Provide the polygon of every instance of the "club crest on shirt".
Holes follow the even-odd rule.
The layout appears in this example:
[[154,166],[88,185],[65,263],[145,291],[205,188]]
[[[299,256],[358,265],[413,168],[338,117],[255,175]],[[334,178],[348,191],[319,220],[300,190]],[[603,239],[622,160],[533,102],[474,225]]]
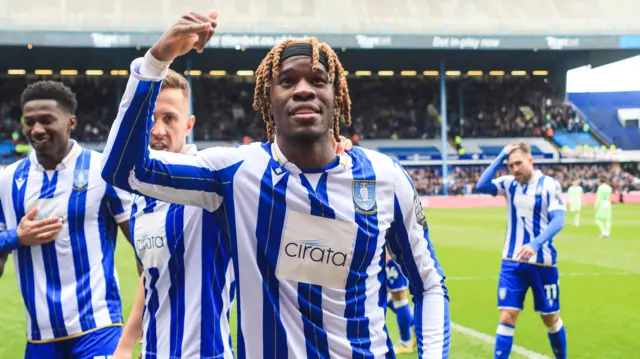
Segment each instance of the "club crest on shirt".
[[86,170],[75,170],[74,174],[73,185],[73,189],[77,191],[81,191],[86,189],[88,184],[88,171]]
[[352,185],[353,195],[353,199],[356,205],[355,210],[359,213],[368,215],[377,213],[375,193],[376,191],[376,185],[375,181],[369,180],[354,180]]

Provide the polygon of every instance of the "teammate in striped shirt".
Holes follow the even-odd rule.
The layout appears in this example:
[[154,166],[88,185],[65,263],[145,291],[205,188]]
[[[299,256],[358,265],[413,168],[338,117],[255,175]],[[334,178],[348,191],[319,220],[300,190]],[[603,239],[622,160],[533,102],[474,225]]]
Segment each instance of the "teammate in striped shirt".
[[[163,202],[147,197],[135,195],[132,210],[131,221],[133,246],[144,269],[132,311],[113,359],[131,358],[133,348],[139,338],[143,338],[142,358],[233,358],[228,317],[232,295],[233,272],[230,260],[230,240],[228,234],[220,229],[218,217],[223,214],[218,210],[221,199],[216,199],[213,213],[198,207],[180,205]],[[155,150],[186,154],[195,156],[197,152],[195,145],[186,145],[186,137],[194,126],[195,117],[189,115],[190,88],[187,80],[175,71],[169,70],[160,90],[154,111],[154,122],[150,134],[150,147]]]
[[[559,315],[560,306],[559,297],[560,292],[558,271],[556,263],[556,251],[553,245],[553,238],[564,226],[565,205],[561,196],[562,192],[559,184],[555,179],[544,175],[538,170],[534,170],[530,147],[525,143],[515,143],[507,146],[483,173],[476,186],[479,192],[495,195],[505,195],[507,202],[507,229],[498,289],[498,306],[500,310],[500,321],[497,331],[494,358],[508,358],[512,347],[515,327],[519,312],[523,310],[523,304],[527,290],[531,288],[533,294],[535,311],[540,313],[543,321],[548,329],[550,342],[556,358],[567,358],[566,335],[562,320]],[[511,174],[492,180],[498,167],[506,159]]]
[[109,183],[167,201],[178,202],[213,210],[219,195],[224,197],[222,206],[232,240],[234,271],[238,279],[238,358],[393,358],[394,354],[385,325],[385,243],[408,278],[415,303],[415,316],[419,356],[423,358],[449,358],[449,321],[448,298],[443,275],[430,242],[423,211],[410,179],[398,163],[377,152],[356,148],[345,155],[335,156],[329,136],[331,128],[337,136],[340,117],[350,124],[350,102],[343,69],[333,49],[312,39],[284,42],[271,50],[257,71],[255,108],[260,109],[267,124],[268,141],[234,148],[210,148],[191,156],[150,150],[147,146],[151,119],[146,115],[152,108],[170,61],[194,48],[201,51],[212,34],[215,23],[214,13],[207,18],[189,14],[182,17],[144,57],[133,62],[129,82],[107,143],[103,176]]
[[23,132],[33,147],[29,156],[5,168],[0,175],[0,200],[2,207],[3,228],[15,228],[27,213],[37,208],[37,218],[58,217],[63,225],[54,241],[30,246],[17,244],[12,249],[17,277],[26,308],[27,342],[25,358],[84,358],[103,357],[113,354],[122,330],[122,317],[117,275],[114,265],[114,255],[118,226],[128,235],[128,220],[130,212],[130,196],[106,183],[100,176],[101,154],[84,149],[69,137],[77,122],[74,114],[77,106],[75,94],[60,82],[42,81],[29,85],[22,94]]

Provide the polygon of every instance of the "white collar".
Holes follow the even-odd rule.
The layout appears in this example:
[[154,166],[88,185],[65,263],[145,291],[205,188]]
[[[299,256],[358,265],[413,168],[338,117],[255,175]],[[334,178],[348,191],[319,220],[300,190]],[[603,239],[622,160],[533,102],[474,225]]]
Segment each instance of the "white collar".
[[[289,171],[296,174],[304,173],[301,169],[291,162],[286,158],[277,144],[277,139],[274,135],[274,140],[271,146],[272,151],[272,155],[277,162],[283,167]],[[323,172],[334,173],[342,172],[352,168],[352,163],[351,159],[349,155],[339,155],[339,165],[330,168]]]
[[[63,158],[61,162],[57,164],[55,170],[64,169],[69,166],[72,161],[77,158],[77,156],[82,152],[82,148],[75,140],[71,139],[68,141],[72,143],[72,147],[68,154]],[[37,158],[36,151],[32,148],[30,155],[30,161],[34,164],[34,168],[39,169],[37,170],[45,171],[44,167],[40,164]]]
[[188,150],[187,151],[185,154],[192,155],[196,155],[198,152],[197,146],[194,144],[190,144],[186,145]]

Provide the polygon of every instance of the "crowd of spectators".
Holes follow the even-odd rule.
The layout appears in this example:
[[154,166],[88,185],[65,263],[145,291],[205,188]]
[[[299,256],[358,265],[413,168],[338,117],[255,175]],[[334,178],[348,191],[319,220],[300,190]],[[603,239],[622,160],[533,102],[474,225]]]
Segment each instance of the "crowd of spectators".
[[[580,131],[589,129],[581,118],[542,77],[478,77],[474,78],[453,78],[447,83],[449,136],[478,137],[544,136],[555,130]],[[342,130],[347,135],[358,135],[359,139],[402,139],[435,138],[439,136],[441,124],[439,82],[437,77],[349,77],[350,94],[352,99],[352,128]],[[194,134],[195,140],[240,141],[246,136],[253,140],[263,140],[265,135],[264,124],[259,114],[252,109],[254,85],[252,77],[215,77],[201,76],[192,79],[193,110],[197,120]],[[78,126],[73,136],[82,141],[105,141],[127,81],[125,77],[103,76],[67,76],[60,78],[73,89],[78,97]],[[19,97],[27,84],[39,79],[35,77],[12,76],[0,78],[0,140],[12,139],[20,129],[19,120],[20,116]]]
[[[612,185],[616,192],[625,192],[640,189],[640,178],[634,175],[635,171],[625,171],[618,165],[600,164],[596,165],[575,164],[570,165],[564,164],[560,165],[543,165],[537,166],[542,172],[558,180],[564,192],[572,185],[574,180],[578,179],[586,194],[596,192],[598,184],[598,177],[603,174],[607,176],[608,183]],[[475,185],[486,166],[453,166],[448,175],[448,195],[464,195],[474,193]],[[407,171],[415,183],[417,192],[421,195],[443,195],[443,185],[441,167],[408,167]],[[504,168],[497,171],[496,178],[507,174],[507,170]]]
[[[449,136],[482,137],[550,136],[555,131],[589,131],[588,125],[543,78],[513,77],[479,77],[475,78],[452,78],[448,83],[448,104]],[[401,139],[434,138],[439,137],[441,124],[439,82],[436,77],[349,77],[353,124],[350,129],[343,129],[343,135],[358,135],[358,139]],[[263,140],[266,135],[261,115],[252,109],[254,84],[251,77],[194,77],[192,83],[193,111],[197,118],[194,135],[195,140],[224,141]],[[68,76],[61,79],[74,90],[78,99],[78,125],[72,136],[81,141],[105,142],[127,81],[126,77],[100,76]],[[591,165],[555,165],[540,167],[544,172],[558,179],[566,191],[574,179],[580,179],[585,191],[593,192],[597,186],[597,175],[605,173],[616,190],[627,191],[639,185],[637,178],[615,166]],[[20,138],[20,95],[28,83],[36,81],[36,77],[13,76],[0,78],[0,141],[12,140],[20,144],[24,139]],[[449,194],[473,194],[474,186],[484,168],[480,166],[452,167],[447,181]],[[421,195],[436,195],[444,193],[440,167],[408,168]]]
[[[450,132],[465,137],[519,137],[523,136],[550,137],[558,130],[571,132],[584,131],[589,131],[589,127],[573,107],[563,100],[562,96],[544,80],[534,81],[527,79],[508,79],[467,81],[459,84],[460,91],[454,101],[458,101],[463,96],[464,109],[463,117],[454,113],[454,121]],[[456,118],[460,119],[458,123],[454,122]]]

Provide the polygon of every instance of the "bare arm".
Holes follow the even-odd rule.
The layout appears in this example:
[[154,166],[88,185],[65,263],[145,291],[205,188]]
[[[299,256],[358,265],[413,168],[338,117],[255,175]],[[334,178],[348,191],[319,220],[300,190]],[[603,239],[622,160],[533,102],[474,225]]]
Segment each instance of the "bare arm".
[[145,302],[144,293],[144,277],[141,276],[131,312],[130,313],[122,335],[119,341],[117,349],[114,355],[114,359],[125,358],[131,358],[133,349],[136,343],[142,336],[143,332],[142,324],[143,318],[142,319]]
[[[130,223],[131,222],[127,221],[119,224],[119,226],[123,233],[128,243],[133,243],[131,242],[130,227]],[[140,275],[142,275],[144,270],[140,263],[136,261],[139,276]]]

